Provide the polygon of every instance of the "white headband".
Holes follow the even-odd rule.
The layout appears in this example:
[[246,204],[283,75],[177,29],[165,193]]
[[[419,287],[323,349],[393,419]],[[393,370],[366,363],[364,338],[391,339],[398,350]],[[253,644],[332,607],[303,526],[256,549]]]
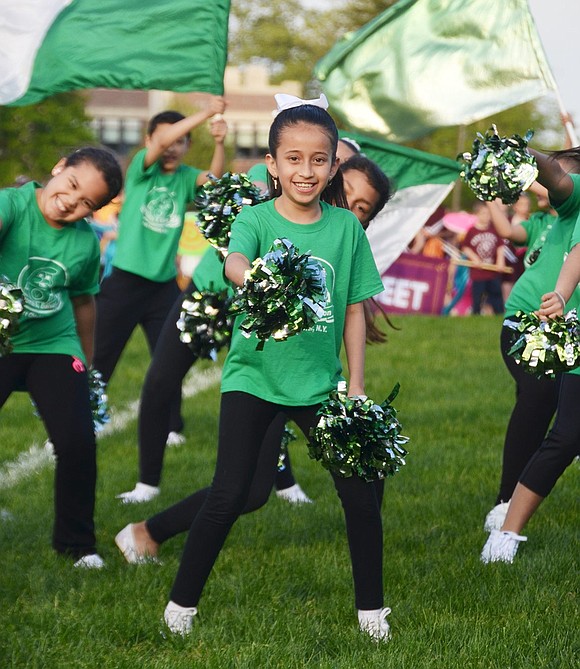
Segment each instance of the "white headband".
[[282,111],[304,105],[312,105],[324,109],[324,110],[328,109],[328,101],[325,95],[321,93],[320,97],[316,99],[306,100],[301,99],[293,95],[285,94],[281,93],[274,96],[277,104],[277,109],[272,112],[273,117],[275,117]]

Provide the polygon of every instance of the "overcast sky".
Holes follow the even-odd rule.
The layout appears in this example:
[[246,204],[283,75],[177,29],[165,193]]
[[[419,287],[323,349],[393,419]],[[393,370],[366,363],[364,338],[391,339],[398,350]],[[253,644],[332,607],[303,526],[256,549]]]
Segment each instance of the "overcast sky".
[[580,134],[580,88],[578,70],[580,63],[580,40],[578,32],[580,28],[580,2],[576,0],[528,0],[531,11],[535,21],[550,65],[566,109],[575,119],[577,134]]

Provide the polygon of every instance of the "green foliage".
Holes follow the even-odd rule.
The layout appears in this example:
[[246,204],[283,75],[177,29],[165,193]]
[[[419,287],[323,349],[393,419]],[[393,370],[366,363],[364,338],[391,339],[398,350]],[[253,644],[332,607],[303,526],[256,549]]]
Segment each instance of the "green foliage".
[[[395,317],[400,330],[389,332],[389,344],[367,347],[367,392],[380,401],[398,380],[402,388],[394,403],[409,439],[407,465],[387,483],[383,508],[385,603],[392,607],[393,641],[376,645],[357,631],[343,515],[327,471],[308,457],[302,435],[289,446],[295,475],[315,504],[292,508],[274,495],[262,510],[242,517],[235,525],[209,579],[191,638],[163,638],[161,616],[179,563],[185,535],[164,543],[160,555],[164,565],[128,566],[112,542],[124,524],[148,517],[210,481],[215,461],[219,391],[217,383],[184,402],[187,444],[167,450],[160,497],[141,506],[122,506],[114,495],[133,486],[137,477],[136,422],[98,441],[99,471],[96,520],[99,549],[108,566],[101,573],[77,571],[49,548],[52,517],[52,473],[48,467],[10,487],[0,486],[0,507],[12,513],[13,520],[0,520],[2,555],[0,625],[0,666],[15,669],[191,669],[255,668],[392,669],[566,669],[577,665],[579,609],[577,579],[577,463],[572,464],[526,528],[528,542],[521,547],[514,564],[481,565],[478,554],[484,542],[483,519],[495,499],[503,438],[513,400],[514,385],[503,365],[497,344],[501,318]],[[12,395],[0,418],[1,461],[5,464],[35,441],[40,445],[45,434],[24,393]],[[119,411],[135,399],[149,359],[143,336],[138,331],[125,352],[110,386],[110,401]],[[217,369],[212,363],[197,362],[192,377]]]
[[95,137],[89,126],[89,119],[85,112],[85,99],[82,93],[70,92],[56,95],[35,105],[20,107],[0,106],[0,187],[10,186],[18,175],[24,175],[42,182],[50,175],[50,171],[59,159],[81,146],[95,144]]

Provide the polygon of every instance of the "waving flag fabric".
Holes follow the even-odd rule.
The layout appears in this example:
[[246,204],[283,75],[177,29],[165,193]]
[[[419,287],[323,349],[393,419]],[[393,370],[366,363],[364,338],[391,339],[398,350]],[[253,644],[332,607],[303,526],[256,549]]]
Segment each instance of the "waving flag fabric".
[[459,174],[459,166],[455,161],[414,149],[373,139],[354,133],[340,133],[355,140],[360,146],[363,153],[378,164],[394,183],[396,190],[395,196],[389,201],[383,210],[370,224],[367,233],[379,271],[383,273],[398,257],[450,191]]
[[78,0],[0,0],[0,104],[30,105],[58,92],[95,87],[205,92],[223,94],[223,76],[227,55],[229,0]]
[[554,89],[555,84],[526,0],[400,0],[356,33],[347,34],[315,67],[315,75],[320,81],[334,115],[350,128],[392,141],[402,143],[426,134],[438,127],[468,124],[543,95]]

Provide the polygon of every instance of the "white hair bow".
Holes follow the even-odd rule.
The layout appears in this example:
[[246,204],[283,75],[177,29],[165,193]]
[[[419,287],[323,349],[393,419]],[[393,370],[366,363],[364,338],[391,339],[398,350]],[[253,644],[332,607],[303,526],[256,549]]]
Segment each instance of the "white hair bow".
[[329,104],[325,95],[322,93],[318,99],[304,100],[292,95],[280,93],[274,95],[277,105],[277,109],[272,112],[273,117],[275,117],[282,111],[304,105],[311,105],[319,107],[325,110],[328,109]]

